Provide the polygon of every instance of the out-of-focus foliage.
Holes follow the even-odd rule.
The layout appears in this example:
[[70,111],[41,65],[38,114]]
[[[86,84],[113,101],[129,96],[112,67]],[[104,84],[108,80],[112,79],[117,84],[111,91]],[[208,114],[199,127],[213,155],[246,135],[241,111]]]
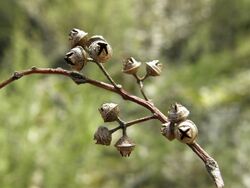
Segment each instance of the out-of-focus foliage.
[[[131,55],[141,61],[159,59],[164,65],[165,70],[162,76],[146,81],[146,91],[165,114],[170,104],[177,101],[187,106],[191,112],[191,117],[197,124],[200,131],[198,141],[220,164],[226,187],[250,187],[249,157],[250,153],[249,125],[250,117],[250,68],[250,0],[200,0],[192,1],[178,0],[174,1],[160,0],[117,1],[111,0],[78,1],[40,0],[1,0],[0,5],[0,77],[2,81],[16,70],[28,69],[32,66],[43,67],[62,67],[66,68],[63,57],[69,46],[67,42],[68,33],[74,26],[87,31],[90,35],[97,34],[103,35],[111,44],[114,50],[114,57],[106,66],[113,76],[130,91],[139,94],[132,78],[121,74],[122,59]],[[96,109],[104,102],[117,102],[121,105],[123,119],[128,120],[150,114],[143,109],[125,101],[113,94],[87,85],[76,86],[71,80],[58,76],[33,76],[23,78],[0,91],[1,106],[0,111],[0,188],[16,187],[21,188],[92,187],[154,188],[159,187],[193,187],[206,188],[214,186],[202,164],[189,148],[175,141],[169,142],[160,135],[160,123],[152,121],[129,129],[129,134],[138,145],[130,158],[121,158],[113,146],[105,147],[94,144],[93,137],[96,128],[103,123]],[[90,63],[83,72],[90,77],[105,80],[98,69]],[[120,137],[117,133],[112,144]]]

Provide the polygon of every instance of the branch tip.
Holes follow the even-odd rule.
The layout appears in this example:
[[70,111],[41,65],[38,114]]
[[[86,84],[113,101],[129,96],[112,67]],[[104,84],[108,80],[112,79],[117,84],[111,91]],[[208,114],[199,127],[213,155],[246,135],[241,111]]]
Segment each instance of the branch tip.
[[212,158],[211,158],[209,159],[205,162],[205,164],[206,168],[209,174],[212,178],[215,183],[217,188],[223,188],[224,186],[224,181],[223,181],[219,167],[216,161]]

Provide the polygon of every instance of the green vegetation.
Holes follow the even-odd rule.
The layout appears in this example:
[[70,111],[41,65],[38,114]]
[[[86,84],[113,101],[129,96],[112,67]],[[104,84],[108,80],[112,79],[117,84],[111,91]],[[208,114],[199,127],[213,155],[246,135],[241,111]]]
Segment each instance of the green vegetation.
[[[26,0],[2,0],[0,6],[0,80],[4,80],[16,70],[23,70],[33,66],[42,67],[62,67],[68,69],[63,58],[69,47],[67,35],[72,28],[80,28],[91,35],[98,34],[103,35],[113,47],[114,56],[110,62],[105,65],[115,79],[131,92],[140,95],[137,87],[132,78],[121,73],[123,58],[130,56],[142,61],[159,59],[165,69],[162,76],[145,81],[146,91],[164,113],[167,113],[169,105],[176,101],[190,108],[192,118],[200,130],[198,141],[219,163],[227,188],[249,187],[250,183],[249,160],[250,146],[250,108],[250,62],[250,0],[205,0],[190,1],[178,0],[174,1],[156,0],[134,1],[130,0],[122,1],[109,0],[81,1],[73,0],[69,1],[49,0],[38,1]],[[115,147],[105,147],[94,144],[93,135],[97,127],[103,123],[97,109],[103,102],[117,102],[121,106],[123,119],[129,120],[149,114],[143,109],[125,101],[113,94],[88,85],[77,86],[69,79],[59,76],[33,75],[11,84],[0,91],[1,106],[0,111],[0,188],[43,188],[76,188],[81,187],[100,188],[153,188],[157,187],[186,188],[192,187],[207,188],[214,187],[203,165],[190,149],[176,141],[168,142],[160,133],[161,123],[152,121],[128,130],[137,146],[130,158],[121,158]],[[90,77],[105,80],[99,70],[93,65],[89,65],[83,72]],[[112,144],[119,138],[117,133]]]

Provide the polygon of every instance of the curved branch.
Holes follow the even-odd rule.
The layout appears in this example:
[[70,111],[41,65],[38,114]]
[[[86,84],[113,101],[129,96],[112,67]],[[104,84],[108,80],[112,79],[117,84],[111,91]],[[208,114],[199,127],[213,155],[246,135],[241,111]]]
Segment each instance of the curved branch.
[[217,188],[222,188],[224,187],[224,183],[219,167],[217,162],[210,156],[209,155],[198,143],[194,142],[193,144],[187,144],[200,158],[204,163],[209,174],[212,178]]
[[61,68],[55,68],[57,69],[49,68],[39,68],[33,67],[30,69],[18,72],[14,72],[12,76],[6,80],[0,83],[0,89],[1,89],[14,81],[19,79],[23,77],[24,76],[32,74],[57,74],[66,76],[70,76],[70,72],[72,71],[68,71]]
[[[168,118],[157,108],[150,102],[136,96],[130,94],[122,88],[117,89],[115,86],[99,81],[90,79],[84,76],[77,72],[65,70],[61,68],[55,68],[57,69],[49,68],[39,68],[33,67],[27,70],[16,72],[10,77],[4,81],[0,82],[0,89],[4,88],[4,87],[13,82],[25,76],[33,74],[53,74],[62,75],[70,78],[77,84],[83,84],[87,83],[106,90],[116,93],[121,96],[124,100],[128,100],[146,108],[152,112],[155,119],[159,120],[163,123],[169,122]],[[220,188],[224,187],[223,180],[217,163],[208,153],[203,150],[200,145],[196,142],[188,145],[197,155],[205,164],[207,170],[213,179],[217,187]],[[131,126],[134,122],[130,122]]]

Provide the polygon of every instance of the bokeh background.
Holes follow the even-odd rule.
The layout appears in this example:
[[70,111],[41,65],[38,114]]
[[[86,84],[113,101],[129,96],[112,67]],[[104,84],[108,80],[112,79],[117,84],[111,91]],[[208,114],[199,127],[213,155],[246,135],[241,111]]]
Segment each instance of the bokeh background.
[[[250,0],[196,0],[192,1],[178,0],[128,0],[124,1],[106,0],[67,1],[51,0],[0,0],[0,80],[4,80],[16,70],[28,69],[33,66],[42,67],[62,67],[68,69],[63,59],[65,53],[69,50],[68,33],[74,27],[87,31],[90,35],[99,34],[104,36],[112,45],[114,52],[112,60],[105,65],[114,78],[133,94],[141,95],[132,77],[122,74],[122,59],[131,56],[141,61],[158,59],[165,65],[162,77],[152,78],[145,82],[148,95],[163,112],[167,113],[169,105],[177,101],[188,107],[191,112],[191,118],[199,127],[199,136],[198,141],[219,163],[227,188],[250,188],[250,165],[249,161],[250,151],[250,111],[249,107],[250,101]],[[120,134],[116,134],[110,147],[94,145],[93,135],[98,126],[104,124],[97,109],[103,102],[117,102],[121,108],[121,116],[125,121],[150,114],[146,110],[129,102],[124,101],[118,96],[89,85],[76,86],[69,78],[52,75],[33,75],[12,83],[0,91],[0,188],[7,188],[113,188],[154,188],[158,187],[185,188],[197,187],[202,188],[212,188],[214,185],[200,160],[188,147],[175,141],[170,142],[160,134],[161,124],[154,120],[139,126],[132,127],[128,133],[138,145],[130,158],[122,158],[113,146]],[[83,72],[90,77],[105,81],[104,77],[94,65],[89,64]],[[114,122],[107,126],[114,127]]]

